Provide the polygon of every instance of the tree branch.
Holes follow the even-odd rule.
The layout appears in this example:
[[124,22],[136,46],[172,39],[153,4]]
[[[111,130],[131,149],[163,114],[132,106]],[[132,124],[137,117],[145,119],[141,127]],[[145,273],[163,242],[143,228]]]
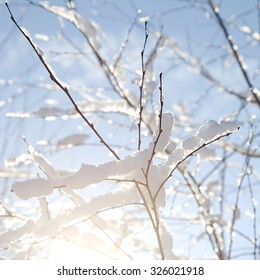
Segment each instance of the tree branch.
[[93,123],[92,123],[86,118],[77,105],[70,93],[67,87],[64,85],[62,83],[56,76],[51,68],[46,62],[44,57],[40,50],[25,31],[24,29],[20,27],[18,23],[16,21],[11,11],[7,2],[5,2],[5,4],[9,12],[11,19],[23,35],[28,41],[32,47],[38,57],[40,61],[47,71],[51,80],[66,94],[70,101],[73,105],[75,110],[82,118],[85,122],[96,135],[99,139],[102,144],[112,153],[117,160],[120,160],[120,158],[116,153],[107,143],[95,128]]

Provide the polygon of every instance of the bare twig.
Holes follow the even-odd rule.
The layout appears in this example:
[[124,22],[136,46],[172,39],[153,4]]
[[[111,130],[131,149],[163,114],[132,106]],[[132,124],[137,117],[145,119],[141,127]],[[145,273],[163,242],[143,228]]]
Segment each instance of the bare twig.
[[145,76],[145,72],[144,55],[145,49],[149,34],[148,35],[147,26],[147,22],[145,22],[145,36],[143,48],[141,52],[141,72],[142,70],[141,76],[142,74],[141,82],[139,88],[139,112],[138,131],[138,150],[140,150],[141,146],[141,127],[142,121],[143,103],[143,95]]
[[23,35],[29,42],[38,57],[40,61],[47,71],[49,75],[51,80],[66,94],[70,101],[73,105],[75,110],[82,118],[85,122],[97,136],[102,144],[112,153],[117,160],[120,160],[120,158],[116,153],[107,143],[95,128],[93,123],[92,123],[86,118],[77,105],[70,93],[67,87],[64,85],[62,83],[56,76],[50,66],[47,64],[43,55],[38,48],[33,42],[29,35],[22,29],[16,21],[11,11],[7,2],[5,2],[5,4],[8,10],[11,17],[11,19]]
[[150,168],[153,158],[155,154],[156,148],[158,144],[160,138],[163,131],[162,128],[163,116],[162,118],[164,102],[163,99],[163,90],[162,77],[162,73],[160,73],[159,76],[160,83],[159,88],[160,100],[159,98],[160,106],[160,111],[158,116],[159,118],[159,123],[158,134],[155,140],[154,139],[153,147],[150,159],[148,161],[148,165],[145,173],[147,177],[148,176]]

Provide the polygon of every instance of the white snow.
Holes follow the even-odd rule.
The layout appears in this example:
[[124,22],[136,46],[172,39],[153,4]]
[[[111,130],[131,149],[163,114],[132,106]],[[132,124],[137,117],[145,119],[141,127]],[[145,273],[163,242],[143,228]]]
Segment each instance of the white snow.
[[28,31],[29,30],[24,27],[20,27],[23,32],[27,37],[31,39],[30,32]]
[[14,118],[30,118],[30,113],[24,112],[8,112],[4,115],[7,117]]
[[49,41],[49,36],[45,34],[35,33],[34,36],[36,39],[45,41]]
[[239,129],[239,126],[237,122],[229,121],[221,121],[220,124],[220,126],[224,133],[225,132],[233,132]]
[[44,2],[40,4],[42,5],[41,6],[47,10],[71,22],[88,38],[90,42],[93,46],[96,51],[100,50],[100,46],[99,41],[97,37],[98,31],[98,25],[93,21],[91,21],[85,18],[78,13],[74,10],[68,10],[63,7],[54,5],[49,5],[48,3]]
[[182,146],[184,150],[193,150],[197,148],[195,147],[198,147],[202,142],[201,138],[200,138],[196,136],[192,136],[188,138],[184,140],[183,139]]
[[260,41],[260,33],[256,32],[255,31],[252,35],[252,36],[255,40]]
[[[163,114],[162,119],[162,132],[160,136],[159,140],[157,143],[156,149],[156,153],[163,153],[170,140],[171,133],[174,122],[174,118],[172,113],[168,112],[167,112]],[[159,125],[153,137],[153,141],[155,141],[158,136],[159,130]]]
[[29,157],[31,156],[27,154],[23,154],[15,158],[8,158],[4,160],[4,166],[7,167],[18,167],[24,165],[30,164],[32,161],[31,157]]
[[59,176],[57,172],[50,162],[42,155],[37,152],[33,147],[32,145],[27,144],[29,154],[30,154],[33,160],[40,168],[46,175],[49,178],[51,178],[55,180],[59,178]]
[[10,242],[14,242],[27,235],[27,236],[31,234],[35,231],[35,224],[33,221],[29,220],[24,224],[24,225],[19,228],[15,230],[9,230],[5,232],[0,234],[0,247],[3,248],[4,248],[10,245]]
[[221,126],[215,121],[214,120],[210,120],[208,121],[200,127],[197,133],[197,136],[201,138],[206,141],[210,141],[211,140],[222,132]]
[[182,148],[178,147],[169,155],[167,162],[167,165],[173,165],[177,163],[183,159],[185,154],[184,150]]
[[217,156],[215,150],[212,149],[207,147],[202,147],[202,148],[198,150],[195,154],[197,155],[199,159],[208,160],[221,160],[221,157]]
[[12,187],[12,190],[19,198],[24,199],[29,199],[35,197],[42,197],[51,194],[54,186],[54,182],[52,180],[48,179],[44,179],[38,178],[40,179],[32,179],[21,182],[15,182]]
[[196,135],[206,141],[209,141],[218,136],[224,133],[233,132],[239,129],[239,126],[237,122],[229,121],[221,121],[219,125],[215,120],[210,120],[208,121],[200,127]]
[[250,34],[251,32],[251,30],[249,26],[245,25],[241,26],[239,28],[240,31],[246,33],[246,34]]
[[65,146],[72,146],[84,144],[86,139],[89,138],[89,135],[85,134],[73,134],[68,136],[67,136],[59,140],[56,144],[58,146],[64,147]]
[[71,176],[58,180],[57,183],[59,186],[63,185],[72,188],[83,188],[91,184],[98,183],[103,181],[110,176],[126,175],[134,170],[141,171],[141,168],[145,168],[146,165],[150,156],[150,150],[143,150],[145,151],[138,152],[126,157],[125,159],[118,161],[113,161],[106,163],[97,165],[83,164],[79,170]]
[[170,232],[170,231],[164,221],[161,220],[160,225],[160,237],[162,242],[163,248],[164,253],[166,261],[167,260],[175,260],[177,259],[173,252],[173,238]]

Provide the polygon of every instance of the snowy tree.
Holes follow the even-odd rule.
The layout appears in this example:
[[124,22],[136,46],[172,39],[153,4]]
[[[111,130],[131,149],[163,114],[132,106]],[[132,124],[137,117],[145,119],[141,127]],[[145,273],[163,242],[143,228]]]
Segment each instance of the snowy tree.
[[1,138],[0,251],[1,259],[72,259],[85,257],[103,259],[260,259],[259,210],[259,115],[260,102],[259,81],[260,11],[259,1],[238,4],[234,1],[139,1],[56,1],[46,2],[26,1],[7,2],[1,6],[1,15],[6,25],[1,27],[0,47],[2,66],[0,111],[2,120]]

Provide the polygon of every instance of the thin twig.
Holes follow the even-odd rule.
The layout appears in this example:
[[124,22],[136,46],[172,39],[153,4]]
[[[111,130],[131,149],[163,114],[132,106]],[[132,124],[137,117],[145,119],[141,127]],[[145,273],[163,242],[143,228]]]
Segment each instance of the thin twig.
[[146,69],[145,71],[144,54],[145,50],[147,41],[149,35],[147,29],[147,22],[145,22],[145,36],[143,48],[141,52],[141,67],[142,75],[141,82],[139,88],[139,112],[138,131],[138,150],[140,150],[141,146],[141,127],[142,121],[143,103],[143,94],[145,77]]

